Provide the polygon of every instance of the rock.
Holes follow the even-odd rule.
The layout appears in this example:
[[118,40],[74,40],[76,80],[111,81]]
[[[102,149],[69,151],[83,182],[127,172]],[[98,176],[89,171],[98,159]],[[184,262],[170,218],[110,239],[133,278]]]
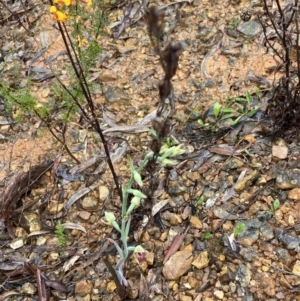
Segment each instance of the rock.
[[196,267],[198,270],[199,268],[199,270],[207,267],[209,263],[209,259],[208,252],[206,251],[199,253],[197,257],[192,263],[192,265]]
[[51,202],[48,205],[48,210],[50,214],[56,214],[62,210],[64,206],[64,204],[63,203]]
[[80,296],[82,297],[86,296],[86,295],[91,293],[92,289],[92,284],[84,280],[76,283],[75,288],[75,294]]
[[260,23],[260,22],[252,20],[248,22],[242,22],[238,25],[237,30],[246,36],[250,38],[253,37],[261,32],[262,32],[262,27]]
[[191,216],[190,220],[190,224],[195,228],[198,229],[202,229],[202,223],[200,219],[196,216]]
[[100,78],[101,82],[105,82],[117,80],[118,76],[117,73],[112,70],[108,69],[102,69],[100,76]]
[[41,226],[39,222],[39,218],[37,213],[32,211],[23,212],[23,213],[21,217],[21,225],[27,230],[29,230],[29,232],[39,231],[41,230]]
[[32,295],[36,293],[37,289],[36,288],[33,284],[29,283],[25,283],[25,285],[24,283],[20,291],[20,292],[24,294],[28,294]]
[[239,253],[239,254],[243,256],[244,259],[250,262],[258,258],[259,256],[259,255],[258,251],[254,248],[250,246],[248,247],[242,247]]
[[300,261],[298,260],[297,260],[294,265],[292,271],[295,275],[300,276]]
[[280,189],[287,189],[300,187],[300,169],[296,168],[292,169],[284,170],[281,170],[277,172],[276,183],[276,187]]
[[283,243],[287,248],[288,249],[298,249],[300,244],[300,240],[296,237],[292,235],[285,233],[283,229],[280,228],[276,228],[274,232],[275,232],[275,236],[279,241],[283,242]]
[[48,260],[52,261],[56,261],[60,256],[59,253],[55,252],[51,252],[48,257]]
[[130,99],[128,93],[122,89],[116,86],[114,87],[108,87],[104,94],[106,101],[110,103],[118,102],[122,103],[124,102],[128,102]]
[[37,246],[41,246],[46,244],[47,238],[43,236],[38,236],[37,239],[36,244]]
[[229,284],[230,290],[231,293],[235,293],[236,289],[237,288],[235,283],[234,282],[230,282]]
[[259,178],[260,175],[258,171],[256,170],[249,174],[251,175],[246,176],[240,181],[235,185],[235,191],[239,192],[244,190],[249,186],[253,183],[252,182]]
[[261,227],[262,223],[259,219],[255,218],[256,219],[247,220],[243,221],[243,223],[245,226],[245,227],[244,231],[240,234],[238,235],[238,239],[241,243],[246,245],[249,246],[253,244],[258,239],[259,235],[259,228]]
[[152,252],[146,252],[145,255],[146,257],[146,261],[148,265],[153,265],[154,261],[155,254]]
[[182,219],[180,215],[178,214],[173,213],[168,211],[166,211],[162,213],[161,216],[162,219],[165,220],[169,221],[172,226],[174,226],[182,224]]
[[291,190],[288,193],[288,198],[291,199],[296,200],[300,200],[300,188],[295,188]]
[[237,271],[236,276],[236,280],[239,281],[242,287],[247,287],[249,284],[251,279],[252,273],[248,266],[244,264],[240,264]]
[[214,37],[217,32],[217,28],[215,27],[209,26],[207,27],[200,24],[198,28],[198,36],[202,42],[206,43],[207,42]]
[[12,249],[16,249],[21,248],[24,244],[24,240],[21,236],[20,238],[14,239],[9,245]]
[[274,234],[273,227],[272,227],[268,224],[267,223],[263,224],[260,228],[260,230],[261,236],[264,241],[268,241],[274,238]]
[[174,254],[165,264],[162,271],[164,276],[166,280],[175,280],[182,276],[184,274],[190,269],[193,259],[192,252],[190,251],[182,250],[184,251],[179,251]]
[[289,215],[288,218],[288,225],[294,227],[295,225],[295,220],[293,216],[291,215]]
[[29,234],[27,232],[24,228],[20,227],[16,227],[15,230],[15,234],[16,238],[25,237]]
[[205,87],[207,88],[216,86],[216,82],[213,80],[207,80],[205,83]]
[[82,208],[86,210],[93,210],[97,209],[98,205],[98,200],[93,196],[87,196],[89,197],[85,197],[81,202]]
[[116,285],[114,281],[110,281],[110,283],[109,281],[106,287],[107,291],[111,293],[115,291],[116,287]]
[[284,263],[284,264],[288,265],[290,264],[292,259],[291,258],[289,253],[286,249],[280,248],[279,247],[276,251],[276,254],[280,262]]
[[109,194],[109,190],[106,186],[102,185],[100,185],[98,189],[99,195],[100,200],[104,201],[108,196]]
[[226,161],[222,167],[222,170],[227,171],[232,169],[236,169],[244,166],[244,162],[241,160],[237,158],[233,158],[235,157],[231,158],[227,161]]
[[272,157],[273,155],[274,159],[278,159],[282,160],[287,158],[288,152],[288,148],[287,146],[283,146],[273,145],[272,148]]
[[89,219],[91,215],[91,213],[87,211],[80,211],[79,213],[79,217],[83,219],[84,220],[89,220]]
[[192,301],[193,300],[192,297],[182,294],[180,294],[180,300],[183,301]]
[[224,297],[224,292],[221,290],[215,290],[213,294],[214,294],[214,297],[215,295],[218,299],[222,300]]

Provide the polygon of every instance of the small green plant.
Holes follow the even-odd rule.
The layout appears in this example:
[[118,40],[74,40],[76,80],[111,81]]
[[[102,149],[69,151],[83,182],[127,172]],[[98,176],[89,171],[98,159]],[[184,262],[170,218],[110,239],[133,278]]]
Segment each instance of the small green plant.
[[203,239],[208,240],[212,238],[212,234],[210,232],[206,232],[204,233],[203,234]]
[[58,243],[59,247],[65,247],[66,245],[65,230],[60,220],[58,220],[55,226],[55,231],[54,231],[58,238]]
[[252,102],[252,98],[251,94],[247,91],[245,95],[245,97],[237,97],[229,99],[228,101],[233,103],[232,107],[236,107],[235,112],[239,114],[239,116],[233,120],[231,124],[232,126],[237,124],[243,116],[251,117],[256,113],[259,108],[259,106],[257,105],[253,105]]
[[[253,104],[251,93],[247,91],[244,97],[240,97],[228,98],[226,102],[226,105],[222,105],[218,102],[215,103],[212,108],[214,119],[214,121],[208,122],[205,123],[202,119],[198,119],[198,123],[205,129],[213,132],[216,131],[225,120],[229,126],[234,126],[240,121],[242,117],[252,117],[256,113],[260,106]],[[255,94],[259,97],[259,91],[257,87],[255,90]]]
[[204,201],[204,197],[202,194],[197,200],[197,205],[200,205],[198,206],[202,205],[203,205],[203,204],[205,200]]
[[272,205],[272,209],[275,211],[278,210],[280,206],[280,202],[279,199],[278,199],[274,200],[274,201]]
[[233,29],[237,28],[238,24],[239,26],[240,21],[239,17],[234,17],[236,18],[233,18],[230,22],[228,26],[228,28]]
[[16,89],[9,86],[9,84],[2,82],[0,85],[0,97],[4,98],[6,101],[6,106],[5,108],[8,113],[11,113],[16,107],[18,111],[16,115],[15,119],[17,122],[21,122],[24,114],[28,114],[32,113],[37,104],[37,99],[31,95],[28,88]]
[[233,232],[235,237],[236,237],[241,234],[244,230],[245,229],[245,225],[244,223],[240,223],[238,224],[234,227],[234,231]]
[[280,205],[280,201],[279,199],[275,199],[271,205],[271,210],[267,212],[269,212],[269,214],[274,215],[277,210],[279,209]]
[[171,147],[176,145],[176,143],[171,137],[167,137],[165,142],[168,147]]

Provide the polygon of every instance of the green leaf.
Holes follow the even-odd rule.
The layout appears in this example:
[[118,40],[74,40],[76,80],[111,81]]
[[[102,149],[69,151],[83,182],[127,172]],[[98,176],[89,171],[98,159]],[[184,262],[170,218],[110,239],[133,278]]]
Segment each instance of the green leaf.
[[226,113],[236,112],[233,108],[227,107],[222,107],[221,110],[221,112]]
[[213,107],[213,110],[215,118],[217,118],[218,117],[220,112],[221,106],[219,102],[216,102]]
[[275,210],[279,209],[280,205],[280,203],[279,199],[278,199],[274,200],[274,201],[272,205],[274,211],[277,211]]
[[157,137],[157,135],[156,131],[152,128],[149,129],[151,130],[149,130],[151,134],[155,137]]
[[230,113],[223,115],[220,119],[221,121],[224,120],[228,119],[232,117],[235,117],[237,115],[234,113]]
[[247,149],[245,149],[244,152],[248,155],[252,157],[256,157],[256,155],[252,153]]
[[255,114],[259,108],[260,107],[256,105],[256,107],[255,105],[252,109],[248,110],[246,114],[248,114],[246,115],[250,117]]
[[239,223],[238,225],[234,227],[234,236],[240,235],[244,230],[245,228],[245,224],[243,223]]
[[239,121],[244,115],[243,113],[242,115],[241,115],[237,118],[231,123],[232,126],[237,124]]
[[247,100],[245,98],[241,97],[237,97],[233,98],[230,98],[229,101],[234,102],[244,102]]
[[203,239],[208,240],[212,238],[212,234],[208,232],[205,232],[203,235]]
[[246,93],[246,99],[249,105],[251,104],[251,95],[248,90]]
[[202,205],[204,202],[204,196],[203,195],[201,196],[197,199],[197,205]]
[[254,90],[255,88],[255,93],[258,100],[259,98],[259,94],[260,90],[259,87],[255,86]]

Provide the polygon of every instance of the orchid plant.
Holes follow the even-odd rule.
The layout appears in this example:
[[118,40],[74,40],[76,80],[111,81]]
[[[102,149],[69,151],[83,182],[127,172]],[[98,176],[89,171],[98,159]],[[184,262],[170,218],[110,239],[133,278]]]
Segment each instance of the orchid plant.
[[[131,159],[129,157],[130,173],[130,178],[127,184],[121,186],[113,166],[106,140],[101,128],[95,112],[95,109],[87,81],[84,76],[85,73],[81,63],[87,56],[91,62],[91,56],[87,55],[87,50],[83,56],[81,51],[82,39],[76,35],[80,30],[76,27],[81,21],[80,15],[73,14],[82,9],[87,12],[92,4],[91,0],[49,0],[51,3],[50,12],[54,19],[58,21],[58,26],[62,36],[73,68],[82,93],[86,100],[90,111],[90,116],[72,92],[66,89],[72,100],[99,135],[103,144],[109,167],[112,173],[117,190],[122,203],[121,214],[119,223],[113,212],[105,212],[105,218],[108,224],[118,231],[120,235],[120,243],[108,237],[108,239],[115,247],[120,257],[114,267],[104,258],[103,260],[113,277],[116,283],[118,292],[121,298],[125,298],[126,294],[125,287],[129,284],[123,272],[126,261],[133,251],[138,261],[144,260],[146,251],[141,245],[129,246],[127,240],[129,234],[131,221],[131,215],[134,210],[138,208],[147,197],[142,191],[143,181],[141,174],[144,168],[146,169],[153,179],[156,164],[163,165],[174,165],[176,156],[185,153],[181,145],[171,145],[163,142],[170,132],[171,128],[171,122],[165,112],[167,106],[165,101],[167,97],[173,98],[173,87],[171,83],[171,78],[175,75],[178,63],[179,53],[181,48],[180,44],[172,43],[165,49],[164,55],[159,50],[162,66],[165,72],[165,76],[159,88],[161,101],[156,116],[152,122],[153,128],[151,132],[154,137],[151,146],[152,151],[148,152],[138,167],[139,168],[135,168]],[[158,25],[159,17],[162,17],[162,13],[152,6],[148,15],[150,32],[156,42],[163,29],[162,26]],[[70,20],[74,20],[75,29],[70,36],[64,23]],[[91,50],[98,45],[97,38],[99,27],[97,27],[97,33],[92,34],[92,38],[96,43],[90,43]],[[71,36],[76,38],[78,43],[76,50],[73,44]],[[172,101],[170,116],[175,113],[175,106]],[[140,189],[133,189],[134,182],[138,185]],[[127,204],[130,196],[130,204]],[[155,47],[160,50],[160,46]],[[158,29],[159,35],[156,34]]]
[[[131,188],[134,182],[142,188],[144,184],[140,173],[148,163],[149,159],[153,158],[155,152],[150,151],[136,170],[130,157],[128,158],[131,174],[131,176],[127,184],[122,188],[123,197],[121,218],[121,222],[119,225],[113,212],[105,212],[105,216],[107,223],[113,227],[119,232],[121,237],[122,247],[115,241],[111,239],[108,240],[114,244],[120,256],[120,258],[114,268],[116,272],[119,281],[121,285],[127,286],[128,283],[123,273],[123,265],[132,252],[138,256],[138,258],[143,259],[146,251],[141,245],[133,246],[128,246],[127,239],[129,233],[131,220],[131,214],[135,209],[139,207],[143,200],[147,198],[145,194],[139,190]],[[166,143],[161,147],[157,161],[163,165],[173,165],[177,162],[173,158],[185,152],[180,145],[169,147]],[[133,195],[129,206],[127,205],[129,195]]]

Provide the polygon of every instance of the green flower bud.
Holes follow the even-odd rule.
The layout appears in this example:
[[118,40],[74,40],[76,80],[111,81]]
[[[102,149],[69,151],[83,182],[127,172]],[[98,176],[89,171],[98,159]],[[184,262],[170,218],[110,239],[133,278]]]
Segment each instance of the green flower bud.
[[141,198],[139,197],[134,196],[131,201],[131,203],[126,213],[126,215],[128,215],[135,209],[140,206]]
[[175,165],[176,163],[176,161],[175,160],[171,160],[163,157],[158,157],[158,159],[162,164],[167,165]]
[[131,203],[132,204],[136,207],[135,208],[139,207],[141,200],[141,198],[140,197],[136,197],[136,196],[132,198]]
[[134,189],[128,189],[127,192],[130,193],[131,193],[135,196],[141,198],[146,198],[148,197],[141,192],[141,191]]
[[143,253],[147,252],[142,246],[138,245],[137,245],[134,250],[134,253]]
[[134,169],[133,174],[134,180],[136,181],[138,185],[142,187],[143,186],[143,182],[140,174],[135,170]]
[[105,217],[108,223],[108,224],[112,225],[112,223],[116,220],[115,215],[111,212],[105,212]]
[[111,212],[105,212],[105,217],[109,225],[112,225],[117,231],[121,232],[121,230],[117,222],[116,221],[115,215]]

